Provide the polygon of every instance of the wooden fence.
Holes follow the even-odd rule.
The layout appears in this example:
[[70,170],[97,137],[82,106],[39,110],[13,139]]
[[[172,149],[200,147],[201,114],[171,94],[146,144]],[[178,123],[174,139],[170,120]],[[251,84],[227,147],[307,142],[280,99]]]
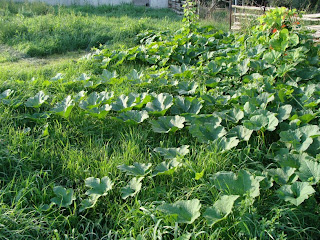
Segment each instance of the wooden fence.
[[[230,9],[230,22],[231,30],[240,30],[243,21],[249,21],[260,16],[261,15],[266,11],[273,9],[275,8],[270,7],[261,7],[243,6],[233,5]],[[312,35],[315,37],[315,40],[319,41],[320,37],[320,25],[313,24],[316,23],[320,24],[320,13],[315,13],[317,14],[304,14],[301,19],[298,20],[309,23],[305,26],[310,30],[314,30],[316,32]]]
[[169,0],[168,3],[169,8],[170,8],[178,14],[182,15],[184,11],[183,6],[186,2],[187,1],[181,0]]

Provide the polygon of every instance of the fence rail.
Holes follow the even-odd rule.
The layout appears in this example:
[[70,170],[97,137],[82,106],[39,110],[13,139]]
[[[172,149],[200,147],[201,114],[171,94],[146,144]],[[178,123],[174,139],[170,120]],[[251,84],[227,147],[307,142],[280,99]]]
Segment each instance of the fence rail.
[[170,8],[178,14],[182,15],[184,11],[183,5],[187,2],[186,1],[180,0],[169,0],[168,3],[169,8]]

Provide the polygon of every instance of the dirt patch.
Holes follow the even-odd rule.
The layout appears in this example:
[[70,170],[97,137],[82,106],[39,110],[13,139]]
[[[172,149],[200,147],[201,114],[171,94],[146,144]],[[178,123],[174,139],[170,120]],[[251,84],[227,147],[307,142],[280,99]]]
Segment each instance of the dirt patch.
[[18,61],[20,59],[29,57],[27,55],[7,45],[1,44],[0,45],[0,62],[14,61]]

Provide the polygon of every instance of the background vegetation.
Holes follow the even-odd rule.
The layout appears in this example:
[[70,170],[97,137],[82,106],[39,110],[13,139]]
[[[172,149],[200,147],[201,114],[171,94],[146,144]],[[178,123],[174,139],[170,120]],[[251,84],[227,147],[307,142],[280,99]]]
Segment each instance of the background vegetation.
[[[320,239],[319,170],[306,174],[305,184],[316,189],[298,206],[279,197],[276,190],[297,182],[300,169],[279,166],[281,160],[289,164],[310,161],[319,167],[319,137],[317,132],[311,137],[302,136],[297,129],[306,126],[312,128],[319,126],[319,50],[306,33],[285,30],[297,21],[273,23],[273,15],[254,30],[243,35],[224,32],[203,22],[198,25],[191,21],[180,22],[181,18],[168,11],[148,10],[127,5],[115,7],[53,7],[45,5],[14,4],[10,3],[3,8],[4,33],[8,31],[7,24],[16,24],[17,31],[3,41],[0,82],[0,239],[190,239]],[[244,122],[256,129],[249,140],[222,152],[218,148],[217,142],[204,143],[186,126],[176,132],[163,133],[155,132],[148,120],[133,126],[118,120],[121,111],[111,111],[105,118],[98,118],[91,105],[86,109],[80,104],[81,100],[88,101],[88,95],[103,91],[114,92],[112,103],[122,94],[145,92],[155,98],[163,92],[174,96],[175,105],[178,97],[200,100],[203,107],[200,113],[212,119],[214,114],[230,114],[229,110],[236,110],[231,121],[224,117],[222,124],[228,131]],[[240,194],[234,211],[213,226],[203,217],[205,209],[214,205],[222,194],[211,179],[219,171],[235,172],[248,171],[250,186],[261,191],[253,199],[248,191]],[[140,193],[126,199],[121,198],[121,190],[133,177],[123,173],[117,167],[124,164],[131,165],[135,162],[156,166],[165,160],[154,148],[176,148],[189,144],[189,151],[176,159],[182,164],[169,174],[152,177],[150,171],[146,175]],[[177,216],[159,211],[160,204],[200,198],[202,215],[191,224],[177,222]],[[114,184],[113,189],[105,196],[101,196],[93,207],[80,212],[81,204],[88,196],[85,182],[88,177],[101,178],[108,176]],[[69,94],[76,104],[67,118],[53,112],[50,116],[42,115],[61,102]],[[73,189],[75,198],[61,206],[53,189],[57,186]],[[91,39],[106,34],[111,38],[97,41],[95,47],[106,40],[107,46],[84,57],[83,49],[88,49]],[[265,130],[270,121],[262,114],[270,114],[274,117],[282,116],[282,124],[273,119],[273,131]],[[309,150],[298,153],[294,150],[302,140],[305,147],[315,142]],[[251,121],[254,107],[258,108],[258,118],[264,121]],[[43,58],[25,56],[33,46],[35,55]],[[83,35],[82,30],[91,36],[81,46]],[[293,202],[301,194],[296,192],[287,198]],[[110,31],[113,35],[94,25],[96,21]],[[47,96],[46,100],[36,97],[41,90]],[[258,173],[266,177],[266,181],[257,182]],[[143,30],[156,29],[136,36],[138,29]],[[33,19],[47,20],[51,30],[45,24]],[[150,114],[151,121],[159,122],[159,118]],[[290,132],[280,140],[279,132]],[[66,34],[68,29],[74,37],[71,41]],[[24,9],[30,9],[31,15],[23,15]],[[285,150],[288,145],[288,152],[277,152],[281,146]],[[99,29],[99,33],[90,30],[91,25]],[[191,20],[196,18],[193,12],[188,12]],[[73,50],[78,50],[64,54],[52,54]],[[250,102],[244,111],[245,101]],[[34,42],[30,36],[39,37]],[[140,17],[147,17],[141,24]],[[125,11],[125,16],[116,16]],[[47,33],[42,35],[41,28]],[[288,157],[277,161],[282,156]]]

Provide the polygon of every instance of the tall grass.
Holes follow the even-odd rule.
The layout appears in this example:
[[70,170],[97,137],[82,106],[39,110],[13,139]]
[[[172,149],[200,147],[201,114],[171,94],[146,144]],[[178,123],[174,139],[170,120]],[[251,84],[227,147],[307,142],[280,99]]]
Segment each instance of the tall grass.
[[173,30],[179,28],[181,18],[169,10],[156,10],[143,7],[135,7],[131,5],[113,6],[102,6],[95,8],[91,6],[51,6],[41,3],[24,3],[18,4],[1,0],[0,9],[2,15],[0,18],[0,43],[6,44],[11,46],[18,50],[31,56],[43,56],[82,49],[88,50],[93,47],[97,47],[101,44],[133,45],[135,36],[140,32],[146,30],[162,30],[166,29]]

